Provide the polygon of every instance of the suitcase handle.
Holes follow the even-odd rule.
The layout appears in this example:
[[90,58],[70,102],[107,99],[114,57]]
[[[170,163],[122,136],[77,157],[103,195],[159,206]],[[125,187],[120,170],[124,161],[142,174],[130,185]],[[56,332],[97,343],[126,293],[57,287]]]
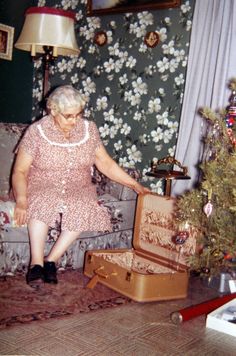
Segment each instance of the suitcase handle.
[[86,287],[92,289],[94,288],[99,281],[99,277],[102,278],[106,279],[110,276],[116,276],[117,274],[117,272],[112,272],[109,274],[101,271],[105,270],[104,269],[104,266],[101,266],[92,272],[94,272],[94,274],[92,278],[89,282]]
[[102,266],[100,267],[95,270],[94,271],[95,274],[102,278],[107,279],[108,277],[113,275],[113,276],[117,275],[117,272],[111,272],[110,274],[105,272],[101,272],[104,270],[104,266]]

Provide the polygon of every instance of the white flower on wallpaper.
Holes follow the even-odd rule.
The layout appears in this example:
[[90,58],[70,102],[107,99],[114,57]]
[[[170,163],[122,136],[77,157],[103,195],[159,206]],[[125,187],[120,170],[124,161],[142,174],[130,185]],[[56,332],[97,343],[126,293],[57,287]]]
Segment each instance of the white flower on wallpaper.
[[124,96],[124,101],[126,101],[130,103],[130,105],[134,107],[134,106],[138,106],[141,102],[141,95],[138,93],[134,93],[130,90],[129,92],[125,91]]
[[186,22],[186,31],[190,31],[192,26],[192,22],[193,21],[189,20],[187,21]]
[[169,156],[174,156],[175,151],[176,147],[175,145],[172,147],[168,148],[168,152]]
[[148,110],[150,113],[159,112],[161,109],[161,102],[160,98],[156,98],[153,100],[149,100],[148,105]]
[[120,130],[120,133],[125,135],[125,136],[129,134],[131,131],[131,126],[130,126],[126,123],[125,122]]
[[156,130],[152,130],[151,133],[151,135],[153,142],[157,143],[158,142],[162,140],[163,138],[163,131],[159,126]]
[[175,51],[174,46],[174,41],[172,40],[167,44],[163,44],[162,46],[163,54],[168,54],[166,55],[170,54],[170,55],[174,54]]
[[149,25],[153,25],[154,21],[154,16],[150,12],[144,11],[142,12],[137,14],[137,17],[139,20],[140,25],[149,26]]
[[103,127],[99,127],[99,131],[101,136],[101,138],[105,138],[105,137],[109,136],[110,130],[109,126],[106,122]]
[[177,86],[183,85],[185,81],[184,79],[184,75],[181,73],[180,75],[174,78],[174,80]]
[[62,5],[64,10],[68,10],[70,7],[73,11],[76,8],[79,2],[79,0],[62,0]]
[[123,146],[121,140],[118,140],[118,141],[114,143],[114,146],[116,151],[120,151],[121,150]]
[[187,1],[185,3],[181,5],[181,11],[184,13],[186,13],[190,11],[191,9],[190,3],[191,2]]
[[76,72],[71,78],[71,80],[72,84],[76,84],[79,80],[78,75]]
[[153,25],[154,19],[153,15],[149,12],[145,11],[142,12],[137,14],[137,17],[136,17],[138,21],[135,22],[130,24],[129,31],[130,34],[135,34],[137,38],[139,38],[145,35],[147,31],[146,30],[147,26],[152,25]]
[[96,107],[98,111],[103,110],[105,110],[108,106],[108,100],[106,96],[104,96],[102,97],[97,99],[96,103]]
[[46,0],[39,0],[38,2],[38,6],[41,7],[45,6],[46,2]]
[[86,80],[83,80],[82,83],[84,90],[84,92],[88,94],[95,93],[96,91],[96,86],[95,82],[92,81],[90,77],[87,77]]
[[164,111],[160,116],[160,114],[156,115],[157,123],[158,126],[164,125],[168,125],[169,121],[169,115],[168,111]]
[[138,162],[141,162],[142,158],[142,152],[137,149],[136,145],[132,145],[131,147],[127,149],[128,159],[130,160],[131,164]]
[[150,136],[146,134],[143,134],[139,136],[139,141],[143,144],[147,144],[150,140]]
[[134,113],[133,120],[138,121],[140,121],[142,118],[142,113],[137,111]]
[[137,62],[137,59],[132,56],[129,56],[127,59],[126,63],[126,67],[131,69],[134,68]]
[[[183,0],[179,8],[111,15],[96,17],[86,16],[86,0],[38,0],[38,6],[49,6],[74,11],[76,15],[76,31],[79,47],[81,51],[80,56],[60,57],[50,69],[50,80],[51,86],[70,84],[74,85],[82,94],[86,100],[85,117],[94,120],[97,124],[100,135],[107,150],[121,166],[128,168],[136,168],[140,170],[144,181],[155,191],[162,195],[163,189],[163,181],[149,178],[145,175],[149,171],[152,159],[159,159],[169,155],[174,156],[177,138],[186,72],[193,12],[194,0]],[[35,116],[37,116],[37,103],[41,101],[42,95],[42,62],[34,65],[35,75],[33,92]],[[145,34],[150,31],[158,31],[160,42],[155,48],[149,48],[144,41]],[[97,31],[105,31],[107,35],[107,43],[103,46],[95,45],[94,38]]]
[[158,31],[159,37],[161,42],[164,42],[167,38],[167,29],[166,28],[162,28]]
[[119,76],[119,80],[121,84],[122,85],[126,84],[128,82],[128,78],[126,73],[124,74],[120,77]]
[[107,112],[105,110],[104,115],[104,120],[110,122],[114,122],[115,117],[114,114],[114,110],[113,108],[111,109]]
[[156,64],[159,72],[162,73],[163,73],[168,70],[170,66],[169,61],[167,57],[163,57],[161,61],[160,59]]
[[86,60],[82,57],[78,57],[76,64],[76,67],[81,69],[85,67],[86,65]]
[[147,83],[143,82],[143,81],[141,77],[138,77],[137,80],[132,82],[132,85],[134,93],[139,93],[137,94],[143,95],[147,94]]

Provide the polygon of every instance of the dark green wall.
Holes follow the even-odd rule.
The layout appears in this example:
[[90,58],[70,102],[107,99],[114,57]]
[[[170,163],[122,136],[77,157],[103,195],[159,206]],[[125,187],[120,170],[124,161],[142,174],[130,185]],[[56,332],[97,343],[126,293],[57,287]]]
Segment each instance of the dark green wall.
[[[13,48],[13,54],[11,62],[0,58],[0,122],[18,122],[25,123],[31,121],[32,103],[33,66],[33,64],[29,52],[23,51]],[[14,42],[15,43],[21,31],[24,21],[24,13],[27,8],[34,5],[32,0],[0,0],[0,23],[10,26],[15,27]]]

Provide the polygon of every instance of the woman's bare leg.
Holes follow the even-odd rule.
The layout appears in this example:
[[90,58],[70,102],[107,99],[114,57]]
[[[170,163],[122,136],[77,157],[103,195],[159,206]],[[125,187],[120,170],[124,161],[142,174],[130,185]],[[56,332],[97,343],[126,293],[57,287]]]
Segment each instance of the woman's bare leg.
[[48,231],[48,226],[44,223],[40,221],[33,219],[31,219],[28,224],[28,229],[29,233],[30,243],[31,259],[30,264],[31,266],[36,265],[38,265],[43,266],[44,262],[44,254],[45,242],[47,237]]
[[79,232],[71,231],[62,231],[60,235],[45,260],[52,262],[57,262],[62,256],[66,251],[71,244],[79,237]]

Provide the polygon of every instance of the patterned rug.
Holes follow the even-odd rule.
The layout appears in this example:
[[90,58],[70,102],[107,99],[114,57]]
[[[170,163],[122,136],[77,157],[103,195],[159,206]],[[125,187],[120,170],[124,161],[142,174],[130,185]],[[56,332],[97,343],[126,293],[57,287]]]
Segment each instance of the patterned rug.
[[26,284],[25,280],[25,276],[21,275],[2,277],[0,279],[0,329],[20,323],[24,323],[69,315],[77,313],[88,312],[106,308],[115,307],[132,302],[131,300],[98,283],[93,290],[86,288],[89,279],[81,273],[83,272],[72,270],[58,272],[58,277],[59,283],[55,285],[46,284],[38,290],[33,289]]

